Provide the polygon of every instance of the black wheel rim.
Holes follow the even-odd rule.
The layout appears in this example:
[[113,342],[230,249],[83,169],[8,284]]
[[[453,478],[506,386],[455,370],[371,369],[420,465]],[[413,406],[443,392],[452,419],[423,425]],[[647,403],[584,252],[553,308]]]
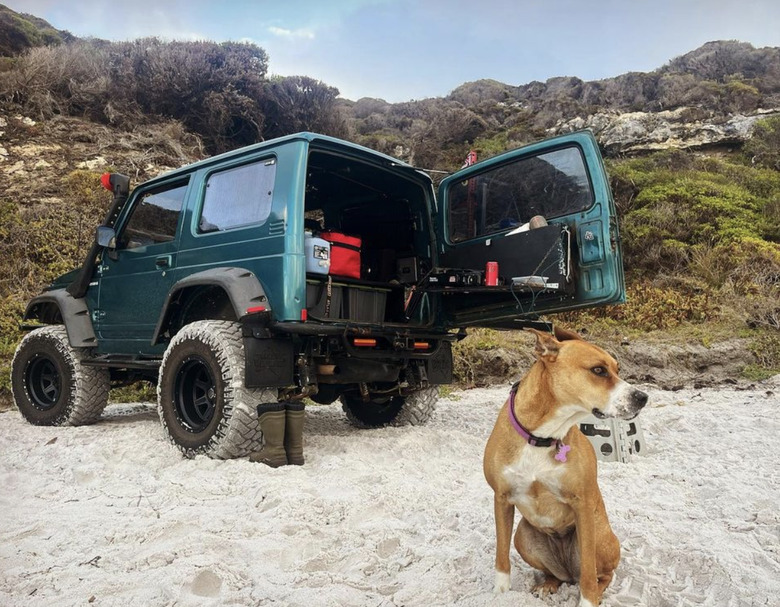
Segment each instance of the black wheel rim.
[[61,382],[61,377],[55,364],[51,359],[45,356],[38,356],[28,364],[25,378],[31,402],[37,408],[41,410],[48,410],[55,406],[60,396],[62,387]]
[[177,416],[181,424],[187,431],[195,433],[203,431],[213,419],[217,397],[216,383],[206,362],[199,358],[191,358],[184,362],[177,373],[174,394],[174,400]]

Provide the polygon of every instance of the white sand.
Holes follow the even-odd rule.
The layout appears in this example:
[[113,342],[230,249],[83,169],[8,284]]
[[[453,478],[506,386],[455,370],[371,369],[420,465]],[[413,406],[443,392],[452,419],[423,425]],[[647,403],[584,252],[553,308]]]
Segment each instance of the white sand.
[[[78,428],[30,427],[15,410],[0,414],[0,605],[196,606],[209,605],[253,606],[508,606],[577,605],[578,588],[565,585],[556,596],[540,600],[529,593],[535,575],[513,550],[512,592],[494,598],[492,495],[481,472],[482,449],[509,386],[460,392],[441,402],[436,417],[424,428],[390,428],[368,431],[350,428],[338,405],[307,409],[306,466],[273,470],[245,461],[185,460],[167,443],[152,405],[111,405],[98,425]],[[623,558],[602,605],[669,605],[752,606],[780,604],[780,422],[780,380],[756,390],[709,389],[666,392],[651,390],[651,405],[641,416],[648,452],[628,463],[601,463],[600,483],[612,524],[623,546]]]

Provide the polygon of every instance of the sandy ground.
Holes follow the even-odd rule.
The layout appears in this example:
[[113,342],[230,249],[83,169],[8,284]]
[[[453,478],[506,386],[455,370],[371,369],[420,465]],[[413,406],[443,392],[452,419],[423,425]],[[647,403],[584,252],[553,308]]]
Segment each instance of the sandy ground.
[[[0,605],[229,606],[508,606],[577,605],[578,588],[565,585],[556,596],[540,599],[530,594],[534,573],[513,550],[512,592],[494,597],[492,495],[480,472],[483,447],[509,386],[458,392],[441,401],[435,418],[425,427],[358,430],[349,426],[338,404],[307,409],[306,466],[273,470],[245,461],[184,460],[166,441],[152,404],[111,405],[98,425],[76,428],[44,428],[29,426],[16,411],[0,412]],[[622,544],[623,558],[602,605],[666,605],[752,606],[780,604],[780,422],[780,376],[754,390],[714,389],[667,392],[650,389],[651,404],[641,416],[647,450],[627,463],[601,463],[600,483],[612,524]]]

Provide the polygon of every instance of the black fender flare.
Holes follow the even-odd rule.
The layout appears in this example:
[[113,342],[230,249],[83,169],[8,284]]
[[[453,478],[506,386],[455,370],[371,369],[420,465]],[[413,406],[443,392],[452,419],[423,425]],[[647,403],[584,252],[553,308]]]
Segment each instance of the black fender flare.
[[236,318],[240,319],[248,314],[250,310],[264,307],[266,312],[270,312],[270,306],[264,289],[257,277],[251,272],[243,268],[233,267],[222,267],[202,271],[190,275],[176,282],[170,290],[163,306],[151,342],[152,346],[159,343],[161,335],[167,330],[171,319],[171,305],[182,290],[196,286],[217,286],[222,288],[230,299]]
[[[31,299],[26,308],[23,319],[28,320],[35,319],[46,324],[64,324],[67,332],[70,345],[75,348],[92,347],[97,346],[97,338],[92,323],[90,313],[84,298],[75,298],[64,288],[44,292]],[[56,307],[59,314],[59,320],[52,312],[52,307]]]

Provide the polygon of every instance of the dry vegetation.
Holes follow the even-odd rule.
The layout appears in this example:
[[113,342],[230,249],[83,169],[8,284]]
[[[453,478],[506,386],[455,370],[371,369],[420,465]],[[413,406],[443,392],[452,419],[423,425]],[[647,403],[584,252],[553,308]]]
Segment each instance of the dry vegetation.
[[17,58],[10,69],[0,74],[0,99],[21,108],[25,114],[37,120],[45,120],[59,115],[76,116],[125,130],[172,117],[202,139],[209,153],[217,153],[290,131],[306,129],[338,134],[344,127],[335,110],[336,89],[307,77],[267,78],[267,54],[255,44],[232,42],[162,42],[154,37],[125,42],[110,43],[98,40],[80,40],[66,45],[34,47]]

